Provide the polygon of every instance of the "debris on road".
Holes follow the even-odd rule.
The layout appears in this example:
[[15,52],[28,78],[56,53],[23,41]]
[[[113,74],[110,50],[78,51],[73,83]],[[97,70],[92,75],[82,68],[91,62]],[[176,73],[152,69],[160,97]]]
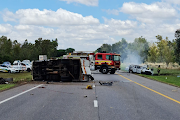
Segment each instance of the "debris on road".
[[100,82],[99,80],[100,85],[108,86],[112,86],[113,82]]
[[44,87],[38,87],[41,88],[46,88]]
[[1,77],[0,80],[0,84],[5,84],[6,81]]
[[13,78],[4,78],[0,77],[0,84],[8,84],[8,83],[13,81]]
[[92,89],[92,85],[87,85],[86,89]]

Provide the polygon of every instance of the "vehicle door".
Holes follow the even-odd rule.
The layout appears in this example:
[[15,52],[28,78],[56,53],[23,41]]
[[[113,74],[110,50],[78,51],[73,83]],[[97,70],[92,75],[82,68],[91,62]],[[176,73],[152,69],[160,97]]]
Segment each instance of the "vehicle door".
[[25,71],[27,70],[26,65],[23,63],[21,63],[22,70]]
[[136,70],[137,66],[135,64],[133,67],[133,72],[138,72]]
[[141,74],[142,67],[141,66],[137,66],[137,73]]

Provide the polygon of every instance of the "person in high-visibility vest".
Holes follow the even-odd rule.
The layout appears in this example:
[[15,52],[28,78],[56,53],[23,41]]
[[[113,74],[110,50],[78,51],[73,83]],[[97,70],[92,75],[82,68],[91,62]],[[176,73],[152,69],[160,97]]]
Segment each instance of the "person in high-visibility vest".
[[161,71],[160,64],[157,69],[158,75],[160,75],[160,69]]
[[147,65],[147,70],[149,70],[149,65]]

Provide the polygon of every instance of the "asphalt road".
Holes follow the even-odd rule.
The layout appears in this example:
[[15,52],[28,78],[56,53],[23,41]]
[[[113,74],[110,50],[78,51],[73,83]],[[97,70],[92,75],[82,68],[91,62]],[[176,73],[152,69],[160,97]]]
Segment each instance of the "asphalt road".
[[[180,120],[180,113],[179,115],[180,108],[180,92],[179,88],[178,88],[151,80],[132,74],[127,73],[120,71],[113,75],[109,74],[105,75],[97,72],[92,72],[96,82],[85,82],[61,83],[39,84],[28,84],[9,90],[0,93],[0,120]],[[100,85],[99,82],[113,82],[112,86],[108,86]],[[92,90],[85,89],[87,85],[95,85]]]

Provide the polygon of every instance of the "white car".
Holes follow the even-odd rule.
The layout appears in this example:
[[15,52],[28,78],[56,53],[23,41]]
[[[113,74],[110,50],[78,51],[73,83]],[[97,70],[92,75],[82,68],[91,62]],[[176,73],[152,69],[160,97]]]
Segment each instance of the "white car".
[[135,73],[137,72],[137,68],[139,68],[139,65],[134,65],[132,68],[132,72]]
[[7,66],[3,64],[1,64],[0,67],[0,71],[3,72],[11,73],[15,73],[16,71],[14,68]]
[[25,71],[26,71],[30,72],[31,71],[31,67],[33,67],[29,65],[21,62],[15,62],[12,66],[15,70],[16,72]]
[[27,64],[31,65],[31,64],[30,60],[24,60],[21,62]]
[[141,66],[137,66],[136,71],[137,73],[141,74],[142,72],[143,67]]
[[153,70],[151,69],[147,69],[147,67],[145,66],[141,66],[138,70],[137,68],[137,73],[141,74],[152,75],[153,75]]

